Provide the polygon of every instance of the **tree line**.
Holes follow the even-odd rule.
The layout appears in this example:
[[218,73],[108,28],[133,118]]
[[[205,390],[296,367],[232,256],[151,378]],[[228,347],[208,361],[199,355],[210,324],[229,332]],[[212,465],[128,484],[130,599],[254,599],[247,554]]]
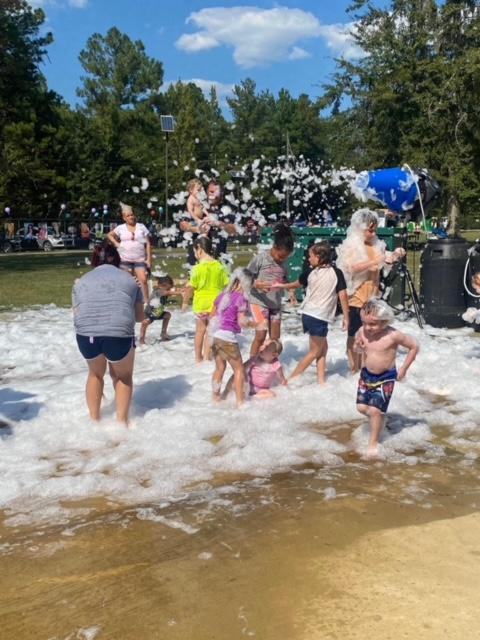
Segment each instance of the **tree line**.
[[[180,191],[196,170],[217,171],[223,180],[257,158],[272,162],[285,153],[287,131],[292,154],[325,166],[345,166],[360,170],[408,164],[428,168],[444,189],[444,201],[450,194],[458,197],[465,222],[473,226],[480,213],[480,11],[477,1],[395,0],[382,9],[369,0],[354,0],[350,8],[356,27],[354,38],[366,55],[354,62],[340,58],[330,84],[318,87],[319,96],[293,96],[284,88],[277,95],[258,89],[252,78],[241,81],[227,100],[231,116],[226,119],[213,86],[208,97],[195,84],[178,82],[165,88],[163,63],[149,56],[140,40],[134,41],[113,26],[106,34],[92,34],[79,56],[83,72],[77,92],[82,103],[74,109],[49,88],[41,69],[53,37],[42,29],[46,17],[42,9],[34,9],[24,0],[3,0],[0,9],[0,210],[8,206],[17,217],[56,217],[63,203],[77,218],[88,214],[92,208],[125,199],[144,210],[148,200],[163,204],[165,192],[165,135],[161,132],[160,114],[173,114],[177,128],[168,141],[169,194]],[[142,188],[142,178],[148,178],[148,189]]]

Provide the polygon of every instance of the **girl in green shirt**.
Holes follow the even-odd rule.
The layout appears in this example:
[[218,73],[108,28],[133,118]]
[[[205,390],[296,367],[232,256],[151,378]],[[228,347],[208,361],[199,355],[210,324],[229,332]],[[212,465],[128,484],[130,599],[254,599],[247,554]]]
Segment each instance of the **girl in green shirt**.
[[196,329],[194,342],[196,363],[200,363],[204,360],[210,360],[210,345],[208,340],[207,331],[210,315],[214,305],[214,301],[229,282],[229,276],[223,265],[213,257],[212,241],[207,236],[200,236],[193,241],[194,254],[198,262],[192,269],[189,282],[185,289],[182,310],[186,310],[193,293],[193,300],[192,309],[196,318]]

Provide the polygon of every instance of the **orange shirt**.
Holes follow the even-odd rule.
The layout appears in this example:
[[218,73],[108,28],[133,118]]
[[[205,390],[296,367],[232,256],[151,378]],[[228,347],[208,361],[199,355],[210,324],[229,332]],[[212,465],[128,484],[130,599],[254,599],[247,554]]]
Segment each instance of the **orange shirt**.
[[[367,272],[367,278],[353,294],[349,297],[349,306],[360,308],[372,297],[378,295],[379,291],[379,280],[380,274],[379,270],[373,270]],[[377,252],[373,246],[365,245],[368,256],[368,260],[372,260],[376,257]]]

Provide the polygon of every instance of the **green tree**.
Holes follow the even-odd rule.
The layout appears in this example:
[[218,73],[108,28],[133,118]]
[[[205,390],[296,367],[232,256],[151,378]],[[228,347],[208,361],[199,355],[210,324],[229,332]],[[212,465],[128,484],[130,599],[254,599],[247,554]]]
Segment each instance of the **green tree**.
[[256,89],[256,83],[251,79],[247,78],[234,88],[232,97],[226,98],[233,117],[233,123],[231,135],[232,150],[239,164],[245,161],[250,161],[261,155],[268,157],[274,156],[279,147],[279,141],[275,140],[273,133],[273,116],[275,109],[275,100],[270,92],[264,91],[257,94]]
[[44,13],[40,9],[34,10],[24,0],[4,0],[0,6],[0,202],[3,208],[7,204],[12,205],[15,214],[24,216],[53,214],[59,200],[63,199],[66,193],[66,157],[69,146],[62,123],[62,118],[67,109],[56,94],[48,90],[45,80],[39,69],[48,45],[52,40],[51,34],[40,35],[39,31],[45,19]]
[[395,0],[388,7],[378,8],[367,0],[357,0],[351,7],[357,21],[356,41],[366,54],[357,63],[340,59],[334,81],[327,89],[321,106],[331,106],[332,114],[329,129],[329,148],[333,157],[342,161],[349,159],[358,168],[389,166],[406,162],[411,165],[427,166],[443,186],[446,200],[450,194],[457,194],[465,210],[477,215],[480,194],[478,124],[480,113],[480,23],[477,3],[471,1]]
[[[79,59],[88,75],[82,77],[82,85],[76,93],[84,99],[82,126],[80,130],[81,138],[79,177],[81,181],[78,198],[81,205],[85,206],[87,200],[99,204],[99,199],[109,202],[127,199],[137,206],[145,208],[147,201],[161,189],[161,176],[163,165],[159,159],[158,143],[162,140],[159,119],[155,110],[163,102],[159,93],[163,80],[163,68],[162,63],[146,55],[142,41],[134,41],[114,27],[104,36],[96,33],[89,38],[85,49],[81,51]],[[151,186],[148,192],[138,192],[139,177],[147,177]]]
[[107,32],[106,36],[96,33],[89,38],[85,49],[81,51],[79,59],[84,69],[88,75],[82,77],[83,86],[77,90],[77,94],[84,99],[87,109],[97,112],[105,108],[131,108],[142,102],[148,102],[154,105],[158,100],[158,93],[163,81],[163,68],[162,63],[146,55],[144,44],[140,41],[132,41],[127,35],[120,32],[117,28],[113,27]]
[[40,9],[33,10],[31,6],[24,0],[3,0],[0,6],[0,132],[2,124],[20,120],[31,113],[37,94],[45,92],[46,86],[39,67],[46,53],[46,48],[52,41],[52,34],[48,32],[44,36],[39,35],[39,30],[45,19],[44,12]]

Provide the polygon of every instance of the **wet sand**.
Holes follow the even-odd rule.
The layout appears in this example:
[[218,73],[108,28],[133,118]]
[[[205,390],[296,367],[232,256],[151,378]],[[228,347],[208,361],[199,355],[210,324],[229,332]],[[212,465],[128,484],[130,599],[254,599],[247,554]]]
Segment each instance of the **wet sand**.
[[[227,505],[221,499],[187,500],[165,509],[154,505],[123,509],[99,501],[90,515],[71,520],[67,525],[0,528],[1,570],[0,627],[2,640],[80,639],[139,640],[231,640],[251,637],[265,640],[372,639],[409,638],[420,640],[444,638],[468,640],[479,636],[480,532],[478,464],[463,468],[447,462],[444,467],[429,465],[356,464],[331,470],[308,468],[256,482],[237,482]],[[336,494],[330,487],[335,476]]]

